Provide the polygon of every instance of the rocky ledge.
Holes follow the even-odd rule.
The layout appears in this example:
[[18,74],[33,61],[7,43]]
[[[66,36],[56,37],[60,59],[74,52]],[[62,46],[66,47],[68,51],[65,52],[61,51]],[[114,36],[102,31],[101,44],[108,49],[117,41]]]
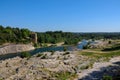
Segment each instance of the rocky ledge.
[[0,49],[0,55],[12,53],[23,52],[23,51],[27,51],[35,49],[31,44],[8,44],[10,45],[1,46]]
[[95,59],[89,58],[89,57],[78,54],[77,51],[69,52],[60,52],[56,51],[58,52],[49,52],[39,53],[29,58],[23,58],[17,57],[5,60],[1,60],[0,63],[0,80],[102,80],[102,77],[105,75],[110,75],[115,76],[120,73],[120,67],[119,60],[120,62],[120,57],[116,57],[112,58],[109,62],[102,63],[101,61],[96,63],[96,62],[92,61]]

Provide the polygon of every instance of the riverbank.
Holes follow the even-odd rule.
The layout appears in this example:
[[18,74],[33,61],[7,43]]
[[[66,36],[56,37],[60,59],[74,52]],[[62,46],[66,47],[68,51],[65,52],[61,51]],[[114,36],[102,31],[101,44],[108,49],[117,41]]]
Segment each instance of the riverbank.
[[34,50],[35,48],[30,44],[9,44],[7,45],[1,46],[0,49],[0,55],[3,55],[12,53],[16,53],[26,51]]

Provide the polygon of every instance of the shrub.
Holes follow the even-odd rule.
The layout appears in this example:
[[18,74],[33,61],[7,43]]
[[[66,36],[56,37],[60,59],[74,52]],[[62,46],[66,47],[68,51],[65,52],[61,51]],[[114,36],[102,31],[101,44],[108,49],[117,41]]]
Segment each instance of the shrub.
[[66,55],[70,54],[70,52],[66,52],[62,55]]
[[30,58],[31,56],[32,55],[28,52],[22,52],[21,55],[22,58]]
[[34,43],[34,47],[38,47],[40,46],[36,43]]
[[55,73],[54,75],[56,79],[57,80],[73,80],[76,76],[77,78],[77,75],[69,72],[62,72],[58,73]]
[[113,42],[109,41],[108,40],[108,44],[111,44]]
[[67,51],[67,47],[63,47],[63,51]]

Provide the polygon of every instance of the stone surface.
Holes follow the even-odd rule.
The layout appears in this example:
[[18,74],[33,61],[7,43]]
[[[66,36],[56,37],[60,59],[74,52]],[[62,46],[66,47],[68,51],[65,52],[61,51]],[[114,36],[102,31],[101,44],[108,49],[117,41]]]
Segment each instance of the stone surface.
[[0,48],[0,55],[4,54],[15,53],[20,52],[27,51],[35,49],[31,44],[10,44],[8,45],[7,45],[3,47]]

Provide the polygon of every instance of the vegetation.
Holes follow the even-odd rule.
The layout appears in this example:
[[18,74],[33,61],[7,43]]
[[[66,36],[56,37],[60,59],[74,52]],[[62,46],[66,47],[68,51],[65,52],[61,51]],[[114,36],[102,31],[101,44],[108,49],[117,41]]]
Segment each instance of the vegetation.
[[54,55],[55,50],[54,52],[53,50],[49,52],[51,52],[51,55]]
[[32,55],[28,52],[22,52],[21,55],[22,58],[30,58],[31,56]]
[[70,52],[66,52],[62,55],[66,55],[70,54]]
[[40,53],[39,54],[38,53],[36,57],[40,57],[44,54]]
[[38,32],[37,35],[38,33],[38,42],[43,43],[51,43],[55,44],[59,42],[65,42],[65,44],[77,44],[78,42],[79,41],[80,41],[78,37],[76,37],[73,33],[67,32],[57,31],[53,32],[51,31],[47,31],[49,32],[42,33]]
[[109,51],[120,50],[120,44],[119,44],[112,46],[108,48],[105,48],[101,51]]
[[31,40],[31,34],[30,36],[31,31],[27,29],[26,29],[12,28],[8,26],[9,27],[4,28],[6,27],[0,26],[0,44],[7,43],[7,42],[10,43],[29,43]]
[[34,47],[38,48],[40,46],[36,43],[34,43]]
[[[120,33],[75,33],[67,32],[57,31],[51,32],[53,31],[47,31],[49,32],[42,33],[38,32],[37,35],[38,33],[38,42],[43,43],[53,43],[54,44],[60,42],[66,42],[64,43],[68,45],[71,44],[76,44],[81,40],[86,39],[90,39],[95,40],[102,39],[106,40],[107,39],[114,39],[112,40],[116,39],[120,39]],[[109,44],[111,44],[111,41],[109,41]]]
[[67,51],[67,47],[65,45],[63,48],[63,51]]
[[77,77],[77,75],[69,72],[60,72],[62,73],[57,73],[53,75],[56,77],[56,80],[69,80],[67,79],[72,80],[76,77]]
[[90,49],[88,50],[83,51],[85,50],[81,51],[80,51],[79,55],[80,53],[81,55],[89,57],[93,59],[98,60],[102,58],[104,62],[105,61],[106,61],[110,60],[108,59],[115,56],[120,56],[120,50],[112,51],[107,51],[107,52],[99,50]]
[[[64,43],[68,45],[71,44],[77,44],[80,40],[85,39],[90,39],[94,40],[99,39],[105,39],[103,40],[110,39],[120,39],[120,33],[75,33],[67,32],[57,31],[51,32],[53,31],[48,31],[43,33],[37,32],[38,39],[38,43],[43,43],[41,44],[50,43],[55,44],[59,42],[66,42]],[[7,42],[12,43],[30,43],[31,41],[31,31],[27,29],[11,28],[13,27],[8,26],[6,27],[0,26],[0,44],[7,43]],[[34,45],[37,47],[37,44]],[[111,43],[111,41],[108,42]]]

